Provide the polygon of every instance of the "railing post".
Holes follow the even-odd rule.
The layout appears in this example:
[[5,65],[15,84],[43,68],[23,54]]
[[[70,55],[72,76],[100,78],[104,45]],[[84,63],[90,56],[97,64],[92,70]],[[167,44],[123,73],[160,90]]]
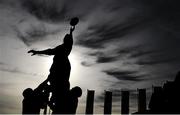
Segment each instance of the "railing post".
[[94,100],[94,95],[95,91],[93,90],[87,90],[87,94],[86,107],[86,114],[93,114]]
[[122,92],[121,103],[121,114],[129,114],[129,91],[120,91]]
[[104,114],[111,114],[112,108],[112,92],[108,91],[105,91],[105,95],[104,106]]
[[146,110],[146,89],[138,89],[138,112],[140,113],[144,113]]

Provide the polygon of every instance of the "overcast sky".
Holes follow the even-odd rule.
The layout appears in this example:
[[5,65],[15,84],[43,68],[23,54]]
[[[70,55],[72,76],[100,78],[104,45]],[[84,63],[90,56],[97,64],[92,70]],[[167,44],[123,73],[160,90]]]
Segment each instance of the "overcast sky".
[[96,106],[95,113],[102,113],[102,108],[103,94],[104,90],[108,90],[113,91],[113,113],[120,113],[120,90],[126,89],[131,91],[131,111],[137,110],[136,101],[136,88],[146,88],[149,98],[152,85],[156,85],[160,86],[167,80],[173,80],[180,67],[180,56],[179,51],[180,45],[180,10],[178,0],[0,0],[0,93],[0,113],[21,113],[22,90],[29,87],[35,88],[44,80],[46,79],[49,73],[49,69],[52,63],[52,56],[31,56],[26,52],[31,49],[41,50],[54,47],[62,43],[64,35],[69,32],[70,27],[69,22],[72,17],[79,17],[80,21],[74,32],[74,42],[73,49],[69,57],[72,68],[70,79],[71,83],[71,87],[78,85],[83,89],[83,95],[80,101],[78,111],[80,113],[84,113],[84,104],[86,97],[86,93],[87,89],[92,89],[96,90],[95,101]]

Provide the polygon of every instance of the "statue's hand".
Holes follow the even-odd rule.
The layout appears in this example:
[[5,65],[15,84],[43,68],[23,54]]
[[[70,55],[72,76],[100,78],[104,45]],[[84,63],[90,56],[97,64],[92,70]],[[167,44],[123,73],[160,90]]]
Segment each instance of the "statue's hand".
[[71,33],[75,30],[75,26],[72,26],[70,29],[70,33]]
[[37,54],[37,51],[33,50],[29,50],[28,53],[32,53],[31,57],[32,56]]

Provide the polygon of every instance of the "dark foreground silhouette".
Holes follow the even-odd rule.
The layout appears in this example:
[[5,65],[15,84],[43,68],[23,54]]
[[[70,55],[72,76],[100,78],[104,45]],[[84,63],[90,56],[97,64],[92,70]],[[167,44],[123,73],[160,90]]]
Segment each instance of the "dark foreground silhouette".
[[42,83],[35,89],[34,90],[30,88],[28,88],[23,91],[23,95],[24,97],[23,101],[22,105],[23,103],[22,113],[25,114],[38,114],[40,113],[40,109],[45,109],[47,104],[48,104],[48,99],[50,91],[48,84],[45,82]]
[[80,87],[77,86],[68,91],[67,96],[65,100],[66,100],[66,102],[63,106],[62,109],[63,107],[63,112],[58,110],[61,110],[56,108],[56,107],[60,107],[55,105],[57,104],[55,104],[51,102],[50,101],[49,106],[53,112],[53,114],[59,113],[59,111],[62,115],[62,113],[65,114],[75,114],[76,112],[76,111],[78,104],[78,98],[81,97],[82,93],[82,91]]
[[155,113],[166,114],[164,113],[171,114],[180,114],[180,105],[179,107],[180,101],[180,92],[179,94],[180,88],[180,72],[178,72],[178,74],[176,76],[175,80],[170,82],[171,81],[167,81],[164,85],[163,87],[154,87],[154,90],[152,95],[151,98],[149,105],[150,113]]
[[59,108],[55,101],[49,100],[49,93],[51,92],[50,88],[49,84],[48,86],[45,82],[41,84],[35,89],[28,88],[23,91],[23,95],[24,97],[22,105],[23,105],[22,112],[24,114],[40,114],[40,109],[44,109],[44,113],[46,113],[47,106],[49,106],[52,111],[52,114],[75,114],[78,104],[78,98],[81,97],[82,93],[82,89],[81,88],[77,86],[72,88],[72,89],[67,92],[66,98],[64,98],[65,102],[62,107],[63,108]]
[[134,113],[137,114],[180,114],[180,105],[179,107],[180,101],[180,92],[179,94],[180,88],[180,71],[179,71],[176,76],[175,80],[173,81],[168,81],[162,86],[164,87],[157,86],[159,87],[153,87],[153,92],[151,96],[151,98],[149,104],[149,109],[144,111]]
[[[54,55],[53,62],[53,63],[49,71],[50,73],[47,79],[37,88],[33,90],[29,88],[24,91],[23,93],[24,97],[23,104],[23,113],[30,113],[39,114],[40,108],[47,108],[42,105],[49,105],[53,112],[53,114],[58,114],[75,113],[78,103],[78,97],[80,97],[82,93],[82,91],[80,87],[76,87],[70,90],[70,84],[69,82],[71,67],[68,57],[72,49],[73,41],[73,36],[72,34],[75,28],[75,25],[79,22],[79,18],[72,18],[70,22],[71,27],[70,29],[70,33],[65,35],[64,39],[62,44],[54,48],[40,51],[32,50],[28,51],[28,53],[32,53],[32,57],[34,55]],[[52,95],[50,101],[48,101],[49,94],[51,91]],[[43,95],[46,95],[46,100],[42,100],[44,99]],[[50,85],[46,85],[49,81]]]
[[[75,28],[75,26],[78,22],[78,18],[73,18],[70,23],[71,27],[70,29],[70,33],[65,35],[64,39],[63,44],[60,45],[52,49],[48,49],[40,51],[31,50],[27,52],[32,54],[33,55],[43,54],[46,55],[54,55],[53,62],[53,63],[50,69],[50,73],[47,79],[42,83],[35,89],[34,90],[30,88],[25,89],[23,93],[24,98],[23,103],[23,108],[22,113],[25,114],[38,114],[40,113],[40,109],[44,109],[44,113],[46,113],[47,104],[48,105],[52,111],[53,114],[75,114],[78,104],[78,98],[82,95],[82,91],[80,87],[77,86],[71,89],[70,88],[70,84],[69,82],[71,67],[68,57],[72,49],[73,41],[73,36],[72,34]],[[169,81],[165,83],[163,87],[154,87],[154,90],[150,100],[149,106],[149,110],[143,109],[143,111],[139,112],[136,113],[141,114],[180,114],[179,104],[180,102],[180,93],[178,92],[180,88],[180,72],[179,72],[176,77],[174,81],[172,82]],[[127,113],[126,111],[129,111],[129,94],[128,92],[125,92],[121,95],[124,97],[125,103],[124,107],[128,109],[124,112],[122,113]],[[90,105],[93,105],[94,96],[93,92],[91,96],[91,100]],[[90,106],[92,107],[91,108],[87,110],[93,110],[93,106]],[[49,98],[51,92],[52,96],[50,97]],[[49,81],[50,85],[47,85]]]

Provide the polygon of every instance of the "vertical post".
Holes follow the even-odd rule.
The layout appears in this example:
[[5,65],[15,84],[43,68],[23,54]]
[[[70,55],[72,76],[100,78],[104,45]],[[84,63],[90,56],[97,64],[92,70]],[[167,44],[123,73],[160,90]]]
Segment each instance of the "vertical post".
[[87,90],[87,94],[86,107],[86,114],[93,114],[94,100],[94,95],[95,91],[93,90]]
[[138,89],[138,112],[143,113],[146,111],[146,89]]
[[121,104],[121,114],[129,114],[129,91],[122,91]]
[[111,114],[112,108],[112,92],[108,91],[105,91],[105,95],[104,106],[104,114]]

